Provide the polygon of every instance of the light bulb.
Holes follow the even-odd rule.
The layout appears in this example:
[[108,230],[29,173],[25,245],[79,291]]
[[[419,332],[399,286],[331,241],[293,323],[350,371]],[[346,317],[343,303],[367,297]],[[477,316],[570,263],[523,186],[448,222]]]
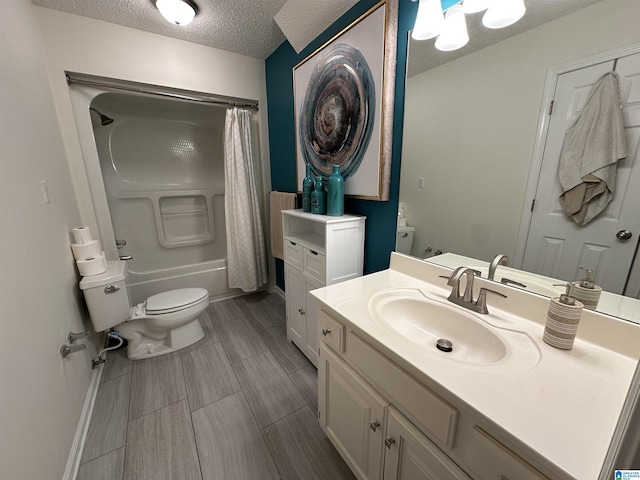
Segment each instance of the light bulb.
[[469,40],[466,24],[465,16],[460,5],[454,5],[447,10],[445,14],[445,22],[443,30],[439,37],[436,39],[435,46],[438,50],[445,51],[450,51],[458,49],[466,45]]
[[444,16],[443,14],[440,0],[419,0],[419,6],[415,24],[411,35],[414,40],[424,40],[432,38],[440,34],[444,23]]

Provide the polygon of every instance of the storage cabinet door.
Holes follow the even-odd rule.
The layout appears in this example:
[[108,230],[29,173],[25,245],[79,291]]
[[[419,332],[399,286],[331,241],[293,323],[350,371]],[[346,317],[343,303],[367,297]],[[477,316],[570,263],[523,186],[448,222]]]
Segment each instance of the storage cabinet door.
[[386,402],[334,354],[323,345],[320,349],[320,356],[318,370],[319,392],[319,420],[322,428],[348,464],[361,479],[379,479],[381,472]]
[[318,334],[319,336],[318,318],[318,308],[315,299],[308,292],[315,289],[320,288],[325,285],[303,273],[304,278],[304,282],[306,302],[305,306],[306,318],[306,338],[304,348],[301,348],[309,360],[317,367],[318,361],[319,349]]
[[286,264],[285,265],[286,306],[287,322],[287,338],[295,343],[300,349],[304,349],[307,339],[306,299],[305,281],[301,271]]
[[410,423],[405,417],[392,407],[388,408],[388,419],[385,440],[385,455],[384,480],[472,480],[463,471],[425,436]]

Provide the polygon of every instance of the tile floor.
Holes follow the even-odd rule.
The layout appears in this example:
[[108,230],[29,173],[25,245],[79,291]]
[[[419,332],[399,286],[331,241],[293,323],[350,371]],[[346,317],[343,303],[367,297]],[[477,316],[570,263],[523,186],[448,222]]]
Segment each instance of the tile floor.
[[315,367],[286,339],[284,300],[276,294],[257,293],[211,304],[201,319],[206,336],[197,343],[176,353],[134,362],[128,360],[123,350],[112,352],[105,366],[77,480],[186,480],[231,479],[236,480],[281,479],[351,479],[355,478],[320,428],[317,421],[317,373]]

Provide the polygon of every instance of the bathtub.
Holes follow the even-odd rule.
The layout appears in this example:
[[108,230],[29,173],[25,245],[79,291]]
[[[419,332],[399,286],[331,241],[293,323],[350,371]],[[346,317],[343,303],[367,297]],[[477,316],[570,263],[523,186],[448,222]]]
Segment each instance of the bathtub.
[[100,229],[113,245],[111,256],[130,256],[127,266],[127,286],[132,304],[140,303],[150,296],[167,290],[195,287],[206,288],[212,301],[241,294],[241,290],[228,288],[224,198],[224,160],[222,144],[225,110],[214,106],[190,103],[157,97],[145,97],[111,92],[98,95],[92,102],[92,107],[112,120],[102,124],[98,115],[92,115],[93,132],[110,220],[107,228]]
[[159,292],[181,288],[201,287],[206,289],[210,294],[210,301],[214,301],[244,294],[240,289],[232,289],[228,287],[227,274],[227,259],[220,259],[192,265],[143,272],[127,269],[127,287],[130,299],[133,305],[144,302],[150,296]]

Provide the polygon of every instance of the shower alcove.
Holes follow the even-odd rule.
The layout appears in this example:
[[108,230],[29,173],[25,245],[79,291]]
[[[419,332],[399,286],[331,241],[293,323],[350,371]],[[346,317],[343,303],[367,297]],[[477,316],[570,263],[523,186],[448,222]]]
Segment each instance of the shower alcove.
[[228,288],[227,275],[224,199],[224,173],[223,140],[225,111],[223,107],[147,95],[109,92],[97,95],[91,102],[91,122],[112,229],[118,255],[129,256],[127,284],[132,303],[138,303],[155,293],[176,288],[201,287],[208,290],[212,299],[228,297],[241,291]]

